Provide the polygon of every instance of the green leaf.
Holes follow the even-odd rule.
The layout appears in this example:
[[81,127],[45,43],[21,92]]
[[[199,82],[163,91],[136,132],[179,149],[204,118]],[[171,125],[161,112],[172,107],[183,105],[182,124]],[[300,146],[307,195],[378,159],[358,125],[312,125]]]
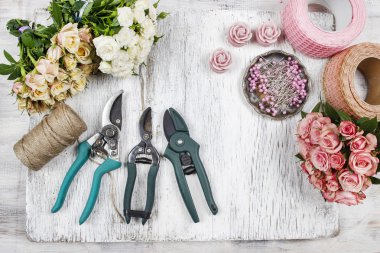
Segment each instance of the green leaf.
[[59,6],[55,0],[53,0],[51,6],[52,4],[51,15],[53,19],[55,24],[59,27],[63,26],[62,25],[62,18],[63,20],[62,14],[62,10],[60,6]]
[[301,111],[301,117],[304,118],[306,117],[307,113],[303,111]]
[[342,122],[343,121],[352,121],[351,117],[349,115],[342,111],[337,110],[337,112]]
[[327,116],[331,118],[334,121],[339,121],[340,119],[339,115],[335,109],[328,103],[325,103],[324,109]]
[[366,121],[370,120],[371,119],[367,117],[363,117],[357,120],[357,124],[359,125],[365,122]]
[[30,22],[31,21],[26,20],[16,19],[12,19],[8,21],[6,26],[7,28],[7,29],[11,35],[18,37],[20,34],[19,28],[23,26],[29,26]]
[[161,0],[159,0],[152,5],[154,6],[152,7],[157,8],[160,1]]
[[14,70],[14,68],[15,70],[14,65],[12,65],[0,64],[0,75],[7,75],[11,74]]
[[163,12],[159,13],[159,15],[157,17],[158,21],[160,19],[164,19],[171,13],[164,12]]
[[24,45],[29,48],[33,48],[35,43],[34,37],[32,33],[30,32],[24,32],[21,36],[21,40]]
[[83,15],[82,13],[82,18],[88,16],[88,15],[90,12],[94,4],[95,3],[91,2],[89,3],[88,3],[84,10]]
[[379,173],[380,171],[380,165],[379,163],[377,169],[376,173]]
[[9,74],[8,80],[14,80],[21,76],[21,70],[19,66],[18,65],[10,75]]
[[377,129],[378,125],[377,117],[375,117],[371,119],[364,122],[360,124],[359,125],[360,128],[364,131],[368,133],[372,133],[373,132]]
[[76,1],[73,6],[72,9],[74,12],[78,12],[83,6],[85,3],[84,1]]
[[16,63],[16,62],[12,56],[5,50],[3,51],[5,52],[3,52],[6,59],[11,63]]
[[301,154],[299,152],[296,156],[295,154],[295,157],[302,161],[306,161],[305,160]]
[[378,178],[373,177],[369,177],[373,185],[374,183],[375,185],[380,184],[380,179]]
[[72,5],[74,5],[76,1],[77,0],[69,0],[69,3]]
[[165,35],[160,35],[162,36],[154,36],[154,44],[155,44]]
[[319,112],[321,107],[321,102],[317,103],[317,104],[312,110],[312,112]]

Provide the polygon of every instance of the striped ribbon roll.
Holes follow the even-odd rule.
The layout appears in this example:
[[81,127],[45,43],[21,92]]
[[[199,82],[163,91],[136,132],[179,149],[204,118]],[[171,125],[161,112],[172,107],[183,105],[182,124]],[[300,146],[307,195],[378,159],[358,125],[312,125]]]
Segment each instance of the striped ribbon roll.
[[308,10],[309,0],[289,0],[282,14],[282,22],[283,30],[288,40],[292,45],[295,48],[306,55],[318,58],[324,58],[329,57],[346,48],[363,30],[366,22],[366,9],[364,0],[330,0],[325,2],[317,1],[317,4],[324,4],[334,14],[336,21],[336,31],[325,31],[313,24],[309,16]]
[[[358,118],[363,117],[377,117],[380,121],[380,44],[368,43],[363,43],[351,47],[341,52],[330,59],[325,68],[323,80],[323,88],[325,96],[328,102],[334,107]],[[367,96],[365,100],[361,99],[355,88],[355,78],[356,70],[359,70],[365,76],[368,85]]]

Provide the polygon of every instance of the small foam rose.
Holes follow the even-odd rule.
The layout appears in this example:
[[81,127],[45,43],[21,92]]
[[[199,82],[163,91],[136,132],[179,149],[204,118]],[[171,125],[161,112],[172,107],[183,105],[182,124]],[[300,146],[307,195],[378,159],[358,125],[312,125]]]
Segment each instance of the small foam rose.
[[277,27],[278,26],[274,23],[272,22],[269,22],[265,23],[258,28],[256,32],[256,38],[257,42],[263,46],[268,46],[275,43],[278,39],[281,34],[281,29]]
[[251,30],[247,24],[243,23],[237,23],[230,27],[228,35],[228,40],[232,45],[236,47],[240,47],[245,45],[250,41],[252,37],[252,33]]
[[212,54],[209,62],[210,68],[214,71],[218,73],[223,73],[227,71],[229,69],[232,62],[231,59],[231,53],[223,49],[217,49],[217,50],[212,53],[214,54]]

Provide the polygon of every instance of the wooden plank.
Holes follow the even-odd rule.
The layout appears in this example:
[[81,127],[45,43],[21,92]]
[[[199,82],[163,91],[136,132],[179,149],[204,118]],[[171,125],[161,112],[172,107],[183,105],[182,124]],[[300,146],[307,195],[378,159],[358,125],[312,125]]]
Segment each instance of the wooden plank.
[[[39,172],[29,171],[27,185],[27,233],[33,241],[84,241],[88,242],[127,241],[198,241],[221,240],[263,240],[316,238],[332,236],[338,232],[338,215],[334,205],[326,204],[320,194],[312,189],[299,170],[295,156],[296,148],[294,130],[298,117],[278,122],[261,117],[250,108],[242,94],[242,76],[249,62],[258,54],[270,50],[253,44],[237,50],[228,45],[225,38],[225,29],[238,20],[245,20],[255,27],[269,19],[279,22],[279,13],[263,11],[256,12],[223,10],[219,11],[190,11],[173,13],[160,27],[165,36],[152,53],[147,71],[142,79],[136,78],[123,80],[102,76],[91,79],[90,88],[69,102],[80,114],[88,124],[87,137],[99,128],[101,108],[111,94],[121,88],[126,91],[122,145],[122,158],[126,157],[127,153],[139,140],[137,122],[142,109],[147,106],[152,106],[153,114],[154,143],[161,153],[167,144],[162,128],[162,119],[165,108],[174,107],[187,119],[191,135],[201,143],[201,153],[220,211],[216,217],[209,212],[196,176],[187,177],[201,220],[199,224],[193,224],[185,208],[177,187],[172,166],[166,159],[162,160],[157,182],[157,195],[152,219],[144,227],[135,221],[128,225],[122,223],[111,203],[111,183],[108,177],[104,179],[98,202],[89,220],[83,226],[78,226],[78,218],[86,201],[91,184],[94,165],[86,165],[78,174],[72,185],[63,208],[56,214],[51,214],[49,210],[53,204],[63,177],[74,158],[73,146]],[[235,65],[228,74],[218,75],[208,70],[207,59],[210,53],[219,46],[228,47],[233,54]],[[311,73],[313,82],[311,95],[307,107],[311,107],[319,98],[320,88],[318,84],[324,61],[311,59],[298,55]],[[122,196],[127,175],[126,168],[114,171],[117,206],[122,209]],[[132,205],[141,207],[145,200],[145,187],[140,184]],[[285,43],[280,43],[275,47],[292,52],[291,47]],[[146,174],[140,173],[138,182],[146,182]],[[88,97],[98,98],[89,102]],[[332,22],[322,18],[323,23]]]

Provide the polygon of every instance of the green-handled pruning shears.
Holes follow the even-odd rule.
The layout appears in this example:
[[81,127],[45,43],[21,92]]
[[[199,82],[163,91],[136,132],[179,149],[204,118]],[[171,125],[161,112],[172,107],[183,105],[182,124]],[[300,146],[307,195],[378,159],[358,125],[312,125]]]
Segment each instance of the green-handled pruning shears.
[[[152,144],[151,142],[152,136],[152,122],[151,109],[149,106],[143,113],[139,121],[139,125],[140,135],[142,139],[139,144],[134,147],[129,154],[127,163],[128,175],[124,197],[124,213],[125,219],[128,224],[130,223],[131,217],[142,218],[142,224],[144,225],[150,217],[154,202],[156,177],[158,172],[160,159],[159,154]],[[137,171],[136,164],[140,164],[151,164],[148,175],[147,184],[147,195],[145,207],[143,211],[135,210],[131,210],[131,205],[132,195],[135,183]]]
[[99,166],[94,173],[90,194],[84,209],[79,220],[79,224],[83,224],[91,214],[97,199],[103,175],[109,172],[117,169],[121,167],[119,156],[119,141],[122,122],[122,95],[123,91],[121,90],[108,100],[103,110],[102,119],[102,127],[100,131],[85,141],[79,143],[77,158],[69,169],[62,183],[56,202],[51,210],[52,213],[59,211],[63,204],[69,188],[75,176],[88,159],[100,165]]
[[186,180],[184,175],[189,175],[195,173],[197,174],[209,208],[214,215],[217,214],[218,210],[217,206],[214,200],[208,178],[199,155],[199,144],[190,137],[188,128],[184,120],[177,111],[171,108],[164,113],[164,133],[169,143],[165,151],[164,156],[170,160],[173,165],[179,189],[186,206],[192,218],[195,223],[199,222],[199,218]]

